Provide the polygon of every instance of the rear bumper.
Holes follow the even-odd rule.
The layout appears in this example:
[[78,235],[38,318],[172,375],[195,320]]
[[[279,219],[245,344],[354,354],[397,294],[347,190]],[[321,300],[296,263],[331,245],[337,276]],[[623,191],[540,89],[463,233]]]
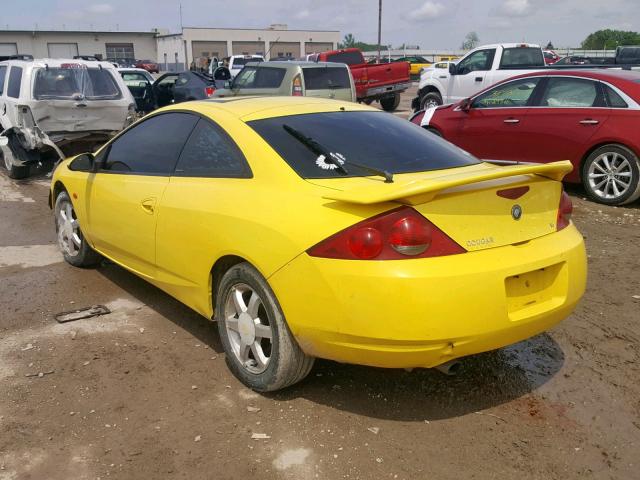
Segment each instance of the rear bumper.
[[569,315],[584,292],[586,281],[586,257],[582,237],[572,224],[563,230],[517,246],[502,247],[431,259],[388,261],[350,261],[315,258],[302,254],[271,277],[269,281],[282,307],[292,332],[305,352],[311,355],[343,362],[395,368],[432,367],[455,358],[503,347],[545,331]]
[[407,90],[411,85],[410,81],[409,83],[401,83],[389,85],[367,89],[365,97],[380,97],[389,94],[394,93],[398,93]]

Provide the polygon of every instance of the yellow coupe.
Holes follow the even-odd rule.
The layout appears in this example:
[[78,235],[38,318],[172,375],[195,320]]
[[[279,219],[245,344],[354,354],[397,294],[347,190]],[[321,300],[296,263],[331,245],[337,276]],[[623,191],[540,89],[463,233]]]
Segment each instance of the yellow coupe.
[[60,248],[69,264],[82,267],[94,265],[102,255],[147,280],[209,319],[216,319],[229,368],[246,385],[261,392],[279,389],[304,379],[316,357],[381,367],[434,367],[459,357],[502,347],[544,331],[569,315],[585,290],[586,258],[582,237],[570,220],[571,206],[560,181],[571,168],[569,163],[502,165],[483,162],[412,123],[363,105],[304,97],[256,98],[245,97],[182,103],[159,110],[135,123],[93,154],[84,154],[62,161],[53,175],[50,196]]

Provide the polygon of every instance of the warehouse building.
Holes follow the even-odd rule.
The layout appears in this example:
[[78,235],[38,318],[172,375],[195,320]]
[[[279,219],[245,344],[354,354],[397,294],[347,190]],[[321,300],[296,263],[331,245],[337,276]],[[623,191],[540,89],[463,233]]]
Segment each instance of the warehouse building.
[[298,58],[310,53],[320,52],[336,48],[340,38],[340,31],[289,30],[286,24],[275,24],[266,29],[250,29],[204,28],[184,27],[181,34],[158,35],[158,60],[161,69],[171,71],[183,69],[185,65],[189,66],[193,61],[202,58],[211,58],[215,57],[219,59],[232,55],[249,55],[254,54],[267,55],[267,58],[284,57]]
[[105,59],[109,58],[116,59],[133,58],[138,59],[157,59],[157,31],[141,32],[65,31],[40,31],[0,30],[0,56],[20,54],[29,54],[36,58],[72,58],[78,55],[90,55]]

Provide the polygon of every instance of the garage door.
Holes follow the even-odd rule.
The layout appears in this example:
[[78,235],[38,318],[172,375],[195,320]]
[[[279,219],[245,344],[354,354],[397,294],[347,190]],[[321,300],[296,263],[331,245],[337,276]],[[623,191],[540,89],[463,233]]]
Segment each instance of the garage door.
[[264,55],[265,51],[265,46],[264,42],[247,42],[235,41],[232,43],[233,55]]
[[192,55],[194,59],[200,57],[211,58],[215,57],[221,59],[228,56],[227,49],[227,45],[226,41],[211,42],[199,41],[192,41]]
[[75,43],[48,43],[48,54],[50,58],[65,58],[70,59],[78,55],[78,45]]
[[295,42],[274,42],[270,44],[270,58],[285,57],[289,57],[298,58],[300,55],[300,44]]
[[332,43],[324,42],[305,42],[305,54],[318,53],[335,49],[334,48]]
[[0,43],[0,56],[4,56],[17,55],[17,45],[14,43]]

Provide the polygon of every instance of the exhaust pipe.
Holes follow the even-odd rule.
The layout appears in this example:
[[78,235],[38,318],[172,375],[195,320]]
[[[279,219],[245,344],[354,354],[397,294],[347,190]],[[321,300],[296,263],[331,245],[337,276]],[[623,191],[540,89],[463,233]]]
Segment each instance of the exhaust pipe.
[[435,367],[434,368],[439,371],[446,375],[450,376],[454,376],[458,374],[462,369],[463,365],[459,360],[452,360]]

